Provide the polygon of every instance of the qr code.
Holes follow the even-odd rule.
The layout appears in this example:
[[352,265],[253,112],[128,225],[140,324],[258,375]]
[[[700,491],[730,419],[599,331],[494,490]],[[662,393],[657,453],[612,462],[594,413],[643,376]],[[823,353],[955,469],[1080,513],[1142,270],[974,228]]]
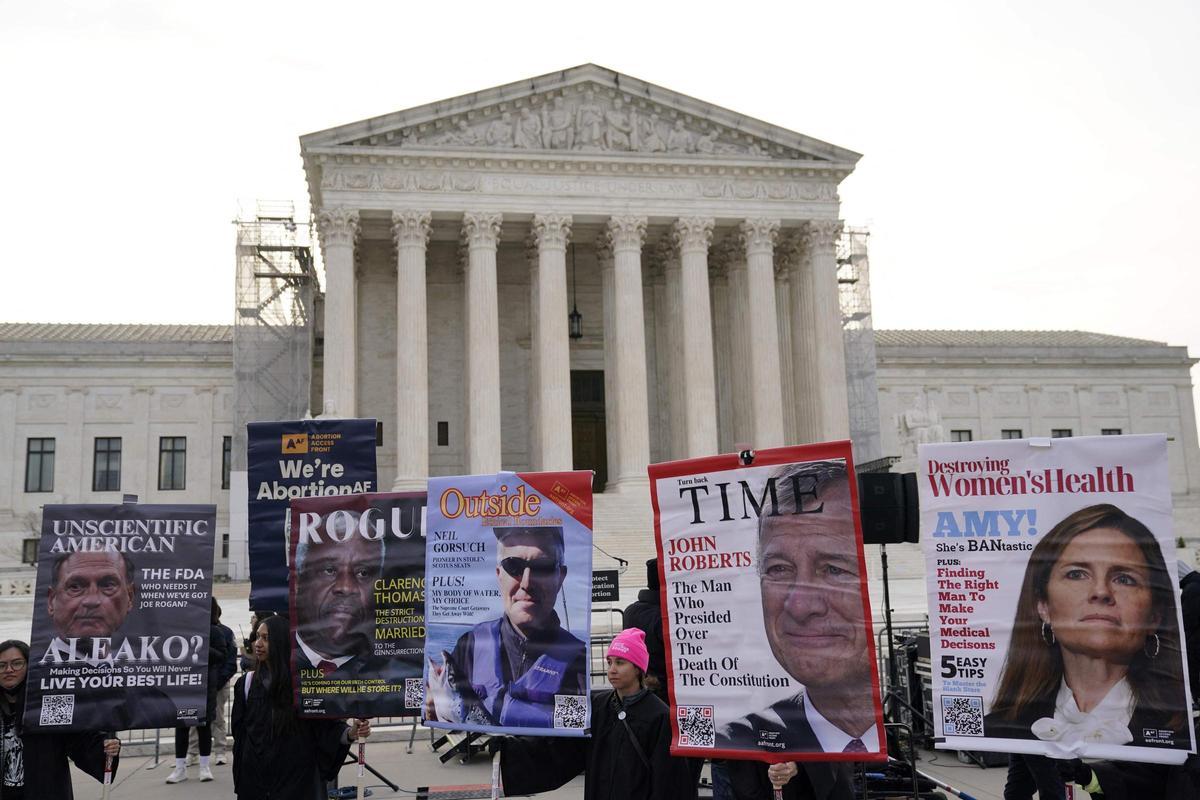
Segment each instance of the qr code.
[[404,707],[407,709],[417,709],[422,707],[424,699],[423,695],[422,678],[411,677],[405,679],[404,694]]
[[553,728],[582,729],[586,727],[587,705],[589,697],[581,695],[563,695],[555,694],[555,702],[553,724]]
[[943,734],[947,736],[983,736],[983,709],[982,696],[958,696],[942,695],[942,706]]
[[679,745],[693,747],[715,747],[715,732],[713,712],[713,706],[679,706],[677,710],[677,718],[679,733]]
[[39,721],[41,726],[70,725],[73,721],[75,695],[43,695]]

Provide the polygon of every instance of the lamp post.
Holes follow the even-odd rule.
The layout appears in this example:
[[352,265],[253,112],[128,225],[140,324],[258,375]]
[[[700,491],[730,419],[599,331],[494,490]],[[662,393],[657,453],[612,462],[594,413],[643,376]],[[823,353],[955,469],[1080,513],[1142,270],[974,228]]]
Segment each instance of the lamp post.
[[572,309],[569,313],[568,317],[569,327],[569,338],[573,340],[577,340],[582,338],[582,316],[577,307],[577,286],[575,260],[575,246],[573,242],[571,246],[572,286]]

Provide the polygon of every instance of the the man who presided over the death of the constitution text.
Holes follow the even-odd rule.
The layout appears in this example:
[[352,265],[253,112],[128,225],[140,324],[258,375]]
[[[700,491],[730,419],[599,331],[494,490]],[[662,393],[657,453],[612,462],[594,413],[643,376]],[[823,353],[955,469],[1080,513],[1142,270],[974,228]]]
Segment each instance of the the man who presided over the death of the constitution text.
[[844,461],[821,461],[790,465],[776,475],[779,509],[796,509],[802,513],[763,514],[759,521],[758,564],[765,629],[772,652],[781,666],[804,687],[802,691],[719,729],[715,746],[760,748],[767,751],[878,752],[879,738],[868,652],[869,632],[866,621],[848,475]]

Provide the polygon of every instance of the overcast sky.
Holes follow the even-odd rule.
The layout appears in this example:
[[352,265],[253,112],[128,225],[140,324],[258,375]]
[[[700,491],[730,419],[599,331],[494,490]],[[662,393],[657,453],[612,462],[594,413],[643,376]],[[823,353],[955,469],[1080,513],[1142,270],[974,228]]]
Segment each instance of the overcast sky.
[[1200,355],[1196,235],[1200,203],[1200,2],[960,2],[600,3],[108,2],[0,2],[0,139],[6,163],[0,194],[3,272],[1,321],[228,323],[232,318],[235,217],[240,199],[306,199],[297,138],[306,133],[590,61],[866,154],[842,188],[844,219],[869,226],[876,327],[1084,329],[1187,344]]

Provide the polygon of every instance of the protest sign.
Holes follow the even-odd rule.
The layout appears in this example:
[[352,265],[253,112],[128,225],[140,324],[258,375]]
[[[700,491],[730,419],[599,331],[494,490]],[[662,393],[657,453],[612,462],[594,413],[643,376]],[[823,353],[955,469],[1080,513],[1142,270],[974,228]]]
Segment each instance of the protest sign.
[[459,730],[532,735],[582,736],[589,725],[590,708],[587,645],[589,640],[592,576],[592,473],[578,472],[499,474],[429,479],[428,488],[426,568],[426,725]]
[[319,497],[371,492],[376,490],[375,421],[370,419],[317,419],[285,422],[251,422],[247,426],[248,512],[248,550],[251,584],[250,609],[288,613],[288,586],[287,541],[284,533],[289,501],[305,497]]
[[348,496],[294,499],[290,506],[290,611],[293,636],[293,684],[301,717],[359,718],[418,715],[422,705],[422,660],[424,640],[425,493],[354,494]]
[[45,505],[37,573],[24,725],[49,731],[120,730],[196,725],[205,718],[216,507],[209,505],[123,505]]
[[772,761],[823,760],[884,760],[885,752],[857,496],[849,441],[757,451],[749,466],[734,454],[652,465],[649,469],[661,579],[663,624],[673,725],[671,751],[675,755]]
[[920,446],[920,518],[929,600],[935,734],[939,748],[1180,764],[1194,746],[1185,668],[1172,529],[1171,485],[1165,436],[1149,435],[994,441]]

